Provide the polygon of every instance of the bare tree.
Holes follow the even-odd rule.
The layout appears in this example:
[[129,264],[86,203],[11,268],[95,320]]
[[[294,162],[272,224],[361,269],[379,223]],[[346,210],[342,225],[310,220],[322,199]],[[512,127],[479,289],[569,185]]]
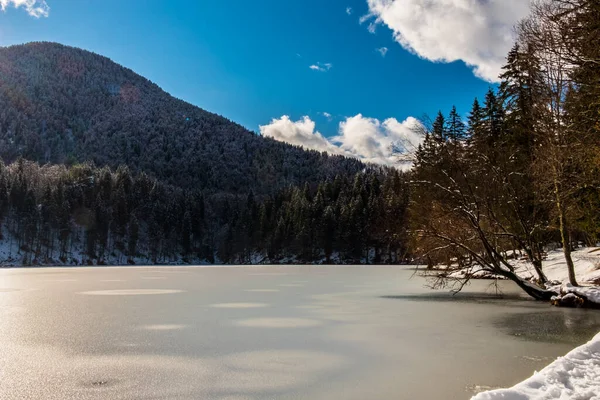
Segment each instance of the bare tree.
[[[441,275],[438,284],[459,283],[458,291],[473,277],[483,274],[510,279],[531,296],[540,300],[549,300],[555,293],[541,286],[546,280],[541,268],[536,268],[540,285],[529,282],[520,277],[513,266],[508,260],[507,251],[514,249],[515,241],[525,248],[531,237],[522,234],[518,214],[522,216],[515,208],[518,204],[518,190],[513,190],[510,174],[501,158],[510,159],[510,153],[499,151],[497,146],[488,148],[488,153],[470,150],[464,142],[447,142],[434,145],[430,135],[418,153],[413,178],[412,200],[410,205],[414,250],[416,254],[435,263],[445,262],[449,264],[448,273]],[[529,221],[520,221],[527,226]]]
[[567,109],[569,98],[577,89],[577,82],[572,78],[577,63],[594,63],[599,60],[586,58],[578,52],[574,42],[577,38],[571,33],[581,28],[576,22],[577,13],[590,1],[584,0],[556,0],[533,2],[531,15],[519,24],[517,31],[519,42],[533,50],[542,67],[544,111],[537,122],[535,131],[537,143],[534,168],[539,190],[547,194],[550,201],[554,204],[563,250],[569,273],[569,280],[572,285],[578,285],[571,254],[572,246],[572,222],[578,214],[576,196],[581,187],[583,161],[588,139],[584,132],[574,129],[573,120],[568,116]]

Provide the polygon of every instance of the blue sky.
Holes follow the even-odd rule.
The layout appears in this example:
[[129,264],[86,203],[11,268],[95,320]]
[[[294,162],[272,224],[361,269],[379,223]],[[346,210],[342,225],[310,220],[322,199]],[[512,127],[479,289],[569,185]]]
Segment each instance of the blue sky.
[[[455,52],[448,53],[447,30],[432,38],[423,37],[422,27],[410,27],[414,20],[404,14],[411,3],[422,7],[426,0],[407,0],[403,7],[390,8],[384,0],[168,0],[0,0],[8,6],[0,15],[0,45],[4,46],[32,41],[54,41],[90,50],[102,54],[148,78],[175,96],[235,121],[255,131],[275,118],[288,115],[294,122],[307,115],[325,137],[339,136],[340,122],[358,114],[381,121],[391,118],[403,121],[410,116],[434,115],[440,108],[446,113],[454,104],[466,115],[475,96],[483,96],[491,83],[476,76],[461,59],[479,66],[477,54],[463,53],[462,48],[472,45],[458,41]],[[27,2],[33,6],[49,6],[48,16],[37,18],[27,14]],[[394,39],[393,30],[416,38],[403,46]],[[438,10],[432,8],[431,15],[441,20],[447,19]],[[466,32],[475,41],[484,34],[477,32]],[[375,16],[361,24],[358,19],[369,13]],[[389,49],[384,57],[375,49],[383,47]],[[447,28],[458,35],[462,25]],[[484,51],[490,43],[474,43]],[[325,71],[310,69],[310,65],[321,65]],[[480,9],[473,13],[491,13],[495,10]],[[438,59],[455,62],[433,62],[425,58]],[[470,15],[454,16],[468,21]],[[433,48],[441,40],[443,49]],[[322,111],[331,114],[329,119],[323,116]],[[375,33],[368,32],[372,22]],[[19,9],[14,8],[15,3],[22,3]]]

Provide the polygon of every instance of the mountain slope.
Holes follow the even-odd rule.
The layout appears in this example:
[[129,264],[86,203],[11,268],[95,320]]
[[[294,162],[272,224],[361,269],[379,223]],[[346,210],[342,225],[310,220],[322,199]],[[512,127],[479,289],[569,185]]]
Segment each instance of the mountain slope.
[[106,58],[90,52],[53,43],[44,42],[0,48],[0,156],[9,163],[20,156],[34,161],[57,164],[92,161],[98,165],[116,166],[124,163],[135,171],[143,171],[163,181],[183,187],[191,187],[220,192],[245,193],[252,189],[256,193],[271,193],[278,188],[305,183],[314,183],[337,176],[353,174],[365,167],[361,162],[337,156],[330,156],[288,145],[258,136],[239,125],[173,97],[148,80]]

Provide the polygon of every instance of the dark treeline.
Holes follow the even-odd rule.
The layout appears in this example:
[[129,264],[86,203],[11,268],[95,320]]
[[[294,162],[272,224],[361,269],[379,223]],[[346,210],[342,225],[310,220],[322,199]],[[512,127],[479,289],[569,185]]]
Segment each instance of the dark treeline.
[[0,230],[6,237],[0,237],[0,243],[7,244],[13,260],[27,264],[69,264],[82,262],[88,264],[149,262],[156,263],[186,263],[209,262],[237,263],[290,261],[301,262],[400,262],[405,254],[405,224],[401,223],[408,201],[405,176],[394,170],[366,170],[351,177],[337,177],[314,186],[288,187],[271,196],[215,194],[184,190],[155,180],[142,173],[133,175],[127,167],[121,167],[115,171],[87,164],[71,166],[40,166],[36,163],[20,159],[9,165],[0,164]]
[[[462,286],[476,273],[483,271],[511,279],[535,298],[548,298],[554,294],[545,289],[547,279],[542,268],[545,246],[559,242],[564,252],[572,285],[577,285],[571,253],[574,243],[596,244],[600,238],[600,6],[597,0],[557,0],[548,2],[533,2],[532,15],[517,26],[518,41],[508,56],[498,91],[490,89],[482,103],[475,100],[466,125],[453,109],[447,117],[440,113],[430,126],[424,144],[418,149],[413,177],[411,212],[415,253],[430,264],[444,262],[464,272],[459,282]],[[517,251],[523,251],[537,270],[537,285],[525,282],[518,277],[508,258]]]

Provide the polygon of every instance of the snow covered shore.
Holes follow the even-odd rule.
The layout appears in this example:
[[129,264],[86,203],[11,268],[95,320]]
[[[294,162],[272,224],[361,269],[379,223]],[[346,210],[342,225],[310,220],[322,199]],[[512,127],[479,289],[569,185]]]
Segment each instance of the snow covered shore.
[[561,400],[600,400],[600,332],[596,337],[586,344],[573,350],[565,356],[560,358],[530,378],[509,389],[502,389],[481,393],[475,396],[470,400],[548,400],[552,399]]
[[[582,286],[574,287],[569,284],[568,271],[563,252],[559,249],[548,252],[542,267],[549,281],[547,288],[557,293],[554,303],[562,305],[583,306],[587,307],[600,308],[600,247],[580,248],[572,253],[575,268],[575,272],[578,282]],[[473,279],[504,279],[481,269],[480,267],[460,268],[455,264],[450,266],[440,265],[434,268],[433,274],[442,274],[450,278],[459,279],[469,276]],[[515,268],[515,272],[522,278],[528,280],[535,280],[537,275],[532,264],[524,257],[516,257],[508,262]],[[432,272],[427,271],[424,275],[430,277]]]
[[[568,304],[572,306],[583,305],[587,307],[600,308],[600,248],[594,248],[586,248],[580,249],[572,253],[575,269],[576,276],[581,286],[575,287],[569,284],[567,267],[563,252],[560,250],[551,251],[543,262],[543,270],[550,282],[551,282],[548,288],[560,294],[553,300],[553,304],[560,305]],[[522,277],[528,279],[535,279],[535,272],[531,263],[524,261],[515,261],[514,263],[517,273]]]
[[[600,284],[600,247],[590,247],[576,250],[572,254],[577,278],[580,283],[585,285],[595,283]],[[547,258],[543,261],[543,270],[549,280],[557,282],[568,282],[568,272],[564,255],[561,249],[548,252]],[[517,260],[512,262],[516,269],[518,274],[524,278],[535,278],[535,273],[533,266],[530,262],[523,260]]]

